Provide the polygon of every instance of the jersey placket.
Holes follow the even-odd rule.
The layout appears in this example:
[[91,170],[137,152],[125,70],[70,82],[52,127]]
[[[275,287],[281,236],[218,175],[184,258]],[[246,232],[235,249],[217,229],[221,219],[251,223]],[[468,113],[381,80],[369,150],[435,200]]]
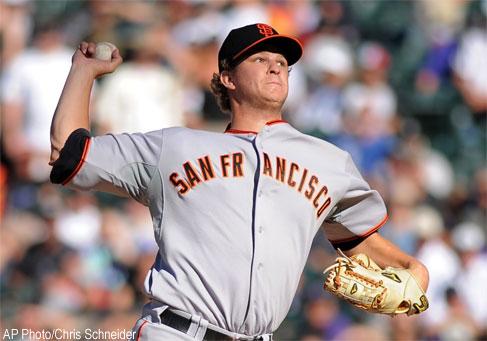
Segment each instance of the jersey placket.
[[259,315],[259,310],[261,307],[257,299],[259,296],[256,291],[264,289],[259,287],[259,280],[258,280],[265,268],[264,260],[262,254],[263,243],[265,239],[265,213],[263,207],[263,203],[265,200],[265,189],[262,188],[262,167],[263,141],[270,130],[270,126],[265,126],[262,131],[258,134],[252,142],[257,159],[257,166],[254,179],[254,195],[252,225],[252,237],[253,249],[251,269],[249,297],[243,327],[245,329],[249,329],[249,327],[255,327],[260,321],[255,320]]

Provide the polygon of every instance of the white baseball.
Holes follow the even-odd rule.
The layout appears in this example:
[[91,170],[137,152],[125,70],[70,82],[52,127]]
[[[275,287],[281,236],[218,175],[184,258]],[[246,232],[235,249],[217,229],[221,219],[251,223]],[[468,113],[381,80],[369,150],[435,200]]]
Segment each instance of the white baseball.
[[95,58],[100,60],[109,61],[111,60],[112,53],[116,48],[117,47],[113,44],[108,42],[101,42],[96,44],[95,54]]

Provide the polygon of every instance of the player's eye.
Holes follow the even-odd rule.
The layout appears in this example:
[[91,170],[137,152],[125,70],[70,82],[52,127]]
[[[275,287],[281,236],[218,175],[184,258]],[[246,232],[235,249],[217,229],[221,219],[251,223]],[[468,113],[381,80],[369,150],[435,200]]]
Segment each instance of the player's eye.
[[277,61],[278,66],[282,67],[286,67],[287,69],[287,61],[282,60],[278,60],[280,61]]
[[261,63],[265,62],[265,59],[262,57],[257,57],[256,60],[256,62]]

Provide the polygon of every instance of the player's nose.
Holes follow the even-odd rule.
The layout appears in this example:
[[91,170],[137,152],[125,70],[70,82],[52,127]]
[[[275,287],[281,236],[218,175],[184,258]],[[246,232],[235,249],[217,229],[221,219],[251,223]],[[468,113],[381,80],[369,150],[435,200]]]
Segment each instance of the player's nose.
[[271,60],[269,63],[268,72],[271,73],[275,74],[279,74],[281,70],[281,67],[279,62],[275,60]]

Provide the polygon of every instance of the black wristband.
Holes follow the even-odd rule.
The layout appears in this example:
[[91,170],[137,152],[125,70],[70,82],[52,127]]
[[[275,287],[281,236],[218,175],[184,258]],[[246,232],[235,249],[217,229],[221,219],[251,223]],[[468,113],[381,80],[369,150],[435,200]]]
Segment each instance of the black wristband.
[[336,249],[340,248],[342,251],[346,251],[351,249],[357,246],[358,245],[368,237],[362,238],[363,237],[358,237],[358,238],[351,240],[342,242],[332,243],[332,246]]

